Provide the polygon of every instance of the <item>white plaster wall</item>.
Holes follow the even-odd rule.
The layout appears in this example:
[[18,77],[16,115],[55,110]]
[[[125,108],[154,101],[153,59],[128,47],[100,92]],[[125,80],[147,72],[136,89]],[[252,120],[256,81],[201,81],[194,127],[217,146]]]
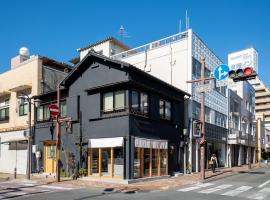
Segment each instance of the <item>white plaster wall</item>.
[[[16,166],[17,170],[17,174],[26,174],[27,160],[27,150],[9,150],[9,145],[7,144],[0,144],[0,172],[10,173],[14,173],[14,169]],[[14,132],[9,132],[1,133],[0,136],[1,143],[5,142],[6,141],[20,139],[26,139],[23,135],[23,131],[12,131]]]
[[[186,81],[188,80],[188,66],[187,68],[188,62],[188,45],[187,38],[179,41],[163,46],[150,49],[146,52],[142,52],[122,59],[122,60],[135,66],[142,70],[147,72],[152,75],[170,84],[171,84],[180,89],[187,91],[187,85]],[[172,78],[170,77],[172,72]]]

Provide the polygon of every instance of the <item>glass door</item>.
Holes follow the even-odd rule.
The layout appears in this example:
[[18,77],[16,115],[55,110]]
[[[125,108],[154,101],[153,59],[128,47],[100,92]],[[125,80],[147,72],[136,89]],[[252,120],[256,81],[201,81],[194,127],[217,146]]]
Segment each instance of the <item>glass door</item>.
[[143,156],[144,160],[144,166],[143,170],[144,174],[145,177],[149,177],[150,175],[150,158],[151,160],[150,155],[150,150],[149,148],[145,148],[144,151],[144,158]]
[[111,174],[111,148],[102,148],[101,151],[102,151],[101,160],[101,175],[104,176],[110,176]]

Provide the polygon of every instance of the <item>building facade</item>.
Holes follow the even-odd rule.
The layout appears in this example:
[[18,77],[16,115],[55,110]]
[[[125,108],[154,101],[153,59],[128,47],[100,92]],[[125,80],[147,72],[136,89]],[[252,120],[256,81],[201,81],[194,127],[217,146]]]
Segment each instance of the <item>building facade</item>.
[[257,159],[259,162],[262,158],[262,152],[264,151],[269,152],[270,150],[270,131],[269,133],[270,127],[270,91],[263,81],[259,79],[259,76],[258,78],[251,81],[251,83],[253,86],[256,92],[256,101],[255,99],[256,105],[255,109],[256,111],[257,131],[256,137],[257,137],[256,141]]
[[[189,131],[189,140],[188,155],[182,154],[181,160],[185,159],[186,155],[188,158],[188,168],[198,171],[199,169],[199,145],[196,138],[193,135],[192,124],[195,119],[199,119],[200,113],[200,95],[196,91],[197,84],[187,84],[187,81],[200,78],[201,74],[201,65],[200,61],[201,57],[205,57],[206,61],[206,76],[210,76],[212,70],[222,62],[214,53],[191,29],[154,42],[111,56],[114,60],[121,60],[127,62],[152,75],[170,84],[191,94],[190,102],[188,105],[188,115],[185,126]],[[206,160],[210,159],[210,156],[213,152],[217,154],[220,166],[226,166],[226,151],[227,129],[227,118],[228,106],[227,91],[226,87],[216,87],[210,92],[206,93],[205,101],[206,103],[206,130],[207,148],[206,152],[207,158]],[[215,83],[212,80],[213,88]]]
[[[184,96],[188,94],[140,70],[129,64],[122,62],[113,60],[97,53],[89,52],[69,75],[63,80],[62,84],[66,91],[67,117],[71,118],[72,124],[72,130],[69,134],[62,125],[62,161],[65,172],[69,173],[70,169],[78,168],[86,168],[89,177],[96,178],[131,179],[167,175],[179,170],[180,166],[178,162],[179,150],[179,146],[182,136],[182,131],[184,127]],[[47,122],[41,122],[35,132],[36,143],[43,143],[42,154],[44,155],[43,164],[43,168],[48,168],[45,156],[47,148],[44,141],[51,144],[55,144],[55,137],[52,137],[50,131],[50,125],[46,125]],[[52,94],[50,98],[54,99]]]
[[[27,158],[27,138],[26,133],[29,126],[29,122],[28,118],[29,112],[29,106],[27,100],[20,99],[21,96],[26,96],[31,97],[54,90],[56,89],[56,84],[65,77],[67,71],[71,69],[69,65],[64,64],[43,56],[29,56],[27,49],[22,48],[19,55],[13,58],[11,62],[11,69],[1,74],[0,75],[0,150],[0,172],[13,173],[16,169],[19,174],[26,174]],[[31,118],[34,119],[34,112],[31,113]],[[34,120],[31,120],[32,125]]]

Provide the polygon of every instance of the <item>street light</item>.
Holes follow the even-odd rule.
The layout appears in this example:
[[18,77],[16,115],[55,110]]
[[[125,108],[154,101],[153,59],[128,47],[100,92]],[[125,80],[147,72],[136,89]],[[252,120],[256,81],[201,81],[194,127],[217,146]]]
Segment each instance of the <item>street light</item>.
[[[30,180],[31,168],[31,140],[32,136],[31,125],[31,105],[34,105],[37,109],[40,105],[40,103],[41,101],[35,96],[30,97],[29,95],[25,94],[17,97],[22,100],[26,100],[28,102],[28,106],[29,112],[28,111],[29,125],[28,143],[27,152],[27,179]],[[31,102],[33,98],[33,103]]]

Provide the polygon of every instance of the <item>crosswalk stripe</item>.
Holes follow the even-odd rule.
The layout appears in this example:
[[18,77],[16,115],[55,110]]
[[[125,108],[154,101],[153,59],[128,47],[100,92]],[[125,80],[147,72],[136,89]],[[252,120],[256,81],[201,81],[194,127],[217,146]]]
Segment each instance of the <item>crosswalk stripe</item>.
[[54,189],[67,190],[72,190],[72,188],[68,188],[59,186],[54,186],[44,185],[40,185],[42,186],[38,186],[36,187],[45,188]]
[[220,195],[231,196],[235,196],[240,194],[241,193],[251,189],[252,188],[254,187],[248,186],[242,186],[240,187],[235,189],[224,193]]
[[177,191],[186,192],[202,188],[208,187],[213,185],[213,183],[200,183],[202,184],[198,184],[194,186],[190,187],[177,190]]
[[263,188],[263,189],[254,194],[247,198],[250,198],[248,199],[262,200],[270,194],[270,188]]
[[213,188],[211,188],[204,190],[203,190],[198,193],[209,194],[217,191],[231,187],[233,185],[226,184],[224,184]]

